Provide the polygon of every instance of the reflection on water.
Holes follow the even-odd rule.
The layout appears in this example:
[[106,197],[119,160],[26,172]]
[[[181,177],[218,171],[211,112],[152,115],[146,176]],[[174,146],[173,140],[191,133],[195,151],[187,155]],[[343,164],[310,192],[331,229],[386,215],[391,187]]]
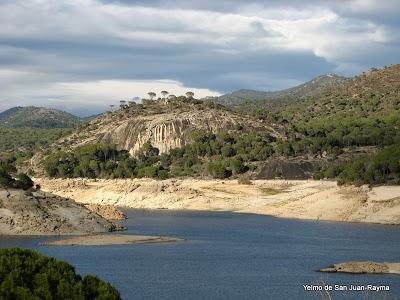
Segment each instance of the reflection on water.
[[[334,274],[319,273],[314,271],[333,263],[353,260],[400,261],[400,227],[395,226],[303,221],[280,219],[274,217],[220,212],[197,212],[145,211],[126,209],[129,220],[121,222],[130,229],[124,233],[135,234],[176,236],[186,238],[185,242],[162,244],[103,246],[87,247],[44,247],[37,244],[50,237],[0,237],[0,247],[20,246],[37,250],[45,254],[65,260],[74,265],[80,274],[92,273],[110,282],[119,289],[125,299],[322,299],[318,292],[306,292],[302,285],[319,283],[345,285],[390,285],[390,291],[385,293],[370,292],[368,296],[373,299],[395,299],[400,297],[400,275],[372,275]],[[336,292],[333,299],[367,299],[362,292]]]

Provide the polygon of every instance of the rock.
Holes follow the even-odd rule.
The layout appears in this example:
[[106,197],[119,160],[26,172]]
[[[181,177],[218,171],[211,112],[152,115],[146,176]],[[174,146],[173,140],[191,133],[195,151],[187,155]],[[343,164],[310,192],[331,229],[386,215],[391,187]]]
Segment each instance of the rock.
[[84,206],[89,209],[91,211],[95,213],[108,220],[123,220],[127,219],[126,215],[120,210],[114,206],[112,205],[89,204],[88,204]]
[[[178,108],[173,105],[160,105],[155,102],[144,105],[143,108],[133,107],[102,115],[88,123],[85,127],[75,131],[70,135],[62,138],[50,146],[47,152],[55,151],[60,148],[68,150],[87,144],[105,143],[116,144],[118,149],[127,151],[135,156],[145,143],[149,141],[155,147],[159,149],[160,154],[167,153],[172,149],[186,146],[191,139],[193,132],[200,130],[209,131],[215,133],[225,131],[234,131],[243,124],[247,125],[243,127],[242,132],[250,132],[262,130],[268,132],[272,141],[281,136],[278,130],[272,126],[229,111],[224,112],[222,109],[206,108],[200,105],[195,105],[184,103],[180,103]],[[44,173],[40,163],[45,156],[44,152],[37,152],[31,160],[31,166],[39,174]]]
[[385,273],[400,274],[400,263],[381,263],[369,261],[364,262],[347,262],[335,264],[332,266],[318,270],[321,272],[340,272],[344,273],[365,274],[381,274]]
[[5,235],[75,235],[96,233],[112,231],[121,228],[111,222],[85,208],[83,205],[76,203],[72,200],[43,192],[33,192],[31,196],[27,196],[23,190],[14,189],[0,190],[0,234]]

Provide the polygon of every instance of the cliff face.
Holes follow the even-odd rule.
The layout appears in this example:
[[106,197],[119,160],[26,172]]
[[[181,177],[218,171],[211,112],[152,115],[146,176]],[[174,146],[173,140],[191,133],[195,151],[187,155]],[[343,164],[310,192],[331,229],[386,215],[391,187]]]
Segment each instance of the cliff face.
[[66,149],[75,147],[81,145],[93,143],[109,143],[116,144],[119,149],[127,150],[134,156],[148,140],[153,146],[158,148],[161,153],[167,153],[172,149],[184,146],[189,142],[191,134],[197,130],[202,130],[214,132],[238,130],[239,126],[243,131],[261,130],[259,129],[267,130],[273,136],[277,137],[279,134],[275,129],[260,122],[243,117],[223,109],[205,109],[196,105],[186,105],[182,107],[163,106],[155,102],[152,104],[148,104],[144,106],[138,106],[130,107],[100,116],[89,123],[86,127],[59,141],[56,146]]

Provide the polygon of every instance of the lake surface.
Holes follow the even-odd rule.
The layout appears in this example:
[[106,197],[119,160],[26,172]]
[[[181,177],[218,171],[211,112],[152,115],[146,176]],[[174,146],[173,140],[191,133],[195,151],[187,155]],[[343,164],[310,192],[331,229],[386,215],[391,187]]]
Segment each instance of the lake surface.
[[400,299],[400,275],[361,275],[314,272],[333,263],[355,260],[361,261],[366,260],[394,262],[400,261],[400,226],[395,226],[304,221],[282,219],[266,216],[217,212],[147,211],[127,209],[128,220],[121,223],[130,229],[125,234],[163,235],[187,238],[185,242],[162,244],[124,245],[85,247],[80,246],[54,247],[38,246],[39,242],[56,238],[52,237],[0,237],[0,248],[18,246],[37,250],[44,254],[65,260],[74,265],[80,274],[92,273],[110,282],[120,291],[124,299],[323,299],[318,292],[305,291],[302,284],[355,285],[390,285],[390,292],[361,292],[357,291],[333,292],[333,299]]

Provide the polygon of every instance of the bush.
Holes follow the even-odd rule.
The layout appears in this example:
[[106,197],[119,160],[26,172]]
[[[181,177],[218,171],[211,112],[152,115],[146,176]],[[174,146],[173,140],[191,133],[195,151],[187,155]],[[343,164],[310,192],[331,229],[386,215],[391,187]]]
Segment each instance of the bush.
[[223,163],[219,161],[213,163],[209,163],[208,168],[207,168],[209,173],[215,178],[223,179],[226,178],[230,177],[232,174],[233,173],[229,170],[227,170]]
[[0,162],[0,186],[7,188],[13,188],[22,189],[26,190],[32,187],[33,187],[33,182],[29,176],[23,173],[18,174],[17,178],[15,180],[11,174],[16,172],[16,168],[11,165],[3,163]]
[[238,159],[232,159],[230,162],[230,166],[232,170],[235,174],[240,174],[246,172],[248,169],[249,168],[242,163],[244,162]]
[[75,268],[65,262],[61,261],[45,256],[33,251],[18,248],[0,249],[0,298],[5,300],[22,299],[102,299],[117,300],[121,299],[119,292],[108,283],[101,280],[94,276],[88,275],[83,278],[75,273]]
[[33,187],[34,183],[33,182],[29,176],[23,173],[19,173],[21,174],[18,174],[17,179],[15,183],[16,184],[16,188],[22,189],[26,190],[32,187]]

